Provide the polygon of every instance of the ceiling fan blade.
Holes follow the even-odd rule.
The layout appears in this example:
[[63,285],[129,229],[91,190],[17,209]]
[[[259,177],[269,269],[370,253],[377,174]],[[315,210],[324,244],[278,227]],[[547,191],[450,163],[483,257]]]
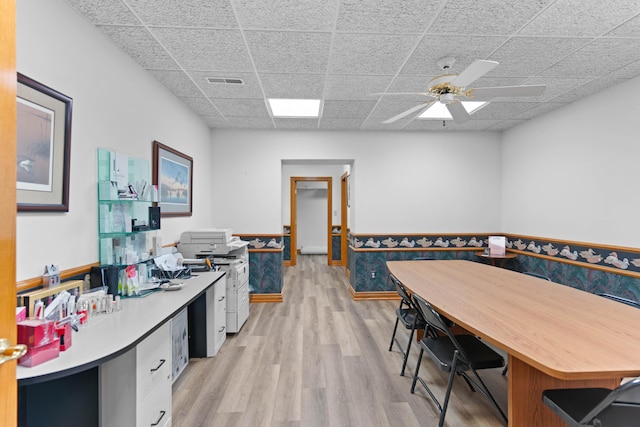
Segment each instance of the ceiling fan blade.
[[482,76],[490,71],[498,65],[498,62],[494,61],[484,60],[476,60],[468,67],[464,70],[455,78],[449,83],[452,85],[461,87],[465,87]]
[[446,107],[450,113],[453,119],[456,124],[461,124],[467,122],[471,117],[463,105],[459,102],[451,102],[447,104],[446,103]]
[[421,109],[423,109],[429,106],[434,102],[430,101],[422,104],[420,104],[405,111],[393,117],[382,122],[383,124],[387,124],[392,123],[417,111]]
[[373,93],[369,95],[371,96],[390,95],[417,95],[428,96],[432,98],[434,98],[432,96],[427,93],[421,93],[405,92],[401,92],[399,93]]
[[508,97],[531,96],[538,96],[544,93],[546,86],[544,85],[524,85],[520,86],[489,87],[479,88],[474,88],[469,90],[469,95],[475,98],[498,97]]

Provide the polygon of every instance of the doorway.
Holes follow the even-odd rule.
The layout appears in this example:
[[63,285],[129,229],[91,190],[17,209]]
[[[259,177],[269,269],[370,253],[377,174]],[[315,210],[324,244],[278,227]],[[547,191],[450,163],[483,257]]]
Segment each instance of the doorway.
[[290,266],[296,265],[298,252],[298,239],[299,235],[298,224],[298,192],[304,185],[308,188],[313,188],[314,186],[308,184],[317,183],[321,183],[326,189],[326,225],[324,228],[324,233],[327,251],[327,264],[331,266],[332,252],[332,247],[331,243],[332,231],[332,177],[290,177],[290,228],[290,242],[291,246],[290,257]]

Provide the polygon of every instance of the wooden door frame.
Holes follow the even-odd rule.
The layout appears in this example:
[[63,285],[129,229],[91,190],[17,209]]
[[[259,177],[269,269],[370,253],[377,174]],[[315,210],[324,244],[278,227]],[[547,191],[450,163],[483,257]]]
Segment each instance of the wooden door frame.
[[340,265],[347,268],[348,264],[347,261],[348,223],[349,193],[348,184],[349,172],[345,172],[341,177],[341,236],[340,241],[341,257],[341,261]]
[[327,256],[327,264],[331,266],[332,256],[332,247],[331,243],[332,233],[332,177],[292,177],[290,179],[290,246],[290,265],[294,266],[297,262],[297,182],[327,182]]
[[[15,324],[16,287],[16,113],[17,104],[16,99],[17,82],[16,63],[16,0],[0,0],[0,112],[0,139],[2,143],[3,154],[0,158],[0,199],[2,203],[0,211],[0,272],[0,337],[8,339],[11,345],[17,344],[17,330]],[[0,365],[0,426],[16,427],[17,422],[17,395],[16,362],[10,361]]]

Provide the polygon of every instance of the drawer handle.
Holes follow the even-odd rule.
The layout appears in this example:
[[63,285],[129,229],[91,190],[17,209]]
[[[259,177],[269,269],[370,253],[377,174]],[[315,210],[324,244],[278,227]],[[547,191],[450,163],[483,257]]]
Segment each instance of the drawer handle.
[[223,332],[224,331],[226,327],[224,325],[219,331],[219,333]]
[[160,362],[158,366],[157,367],[150,370],[152,372],[154,372],[160,369],[161,367],[166,361],[165,359],[160,359]]
[[156,422],[151,424],[151,426],[155,426],[159,425],[160,422],[166,413],[165,411],[160,411],[160,416]]
[[218,301],[220,302],[224,300],[225,298],[225,296],[222,296]]

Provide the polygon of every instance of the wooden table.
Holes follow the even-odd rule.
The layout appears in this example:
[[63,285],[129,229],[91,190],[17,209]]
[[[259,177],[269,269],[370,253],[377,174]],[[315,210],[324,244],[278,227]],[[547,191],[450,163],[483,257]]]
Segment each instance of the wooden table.
[[387,263],[389,271],[409,289],[426,299],[440,312],[462,327],[500,348],[508,353],[508,408],[509,426],[563,426],[562,421],[542,403],[542,391],[549,388],[597,387],[615,388],[623,377],[640,376],[640,310],[576,289],[512,271],[470,261],[452,260],[448,261],[391,261]]

